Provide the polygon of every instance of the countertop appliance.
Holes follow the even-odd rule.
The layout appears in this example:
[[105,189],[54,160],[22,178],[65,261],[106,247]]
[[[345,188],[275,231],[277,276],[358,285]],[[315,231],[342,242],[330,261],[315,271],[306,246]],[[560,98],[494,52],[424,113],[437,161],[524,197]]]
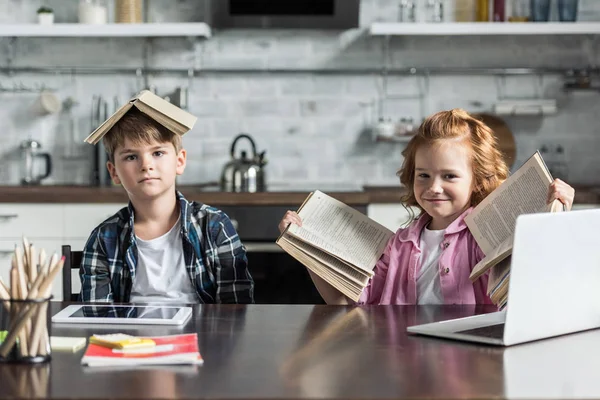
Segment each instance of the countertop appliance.
[[208,3],[207,22],[212,26],[218,28],[280,28],[303,29],[347,29],[359,27],[359,19],[360,0],[213,0]]
[[[266,165],[265,152],[257,153],[255,142],[248,134],[240,134],[233,141],[230,152],[232,160],[224,166],[221,176],[220,187],[222,191],[229,192],[262,192],[266,190],[264,166]],[[235,155],[236,145],[240,139],[246,139],[251,143],[252,155],[248,159],[246,151],[241,151],[241,156],[237,159]]]
[[[29,139],[22,142],[20,145],[22,160],[22,174],[21,183],[25,185],[36,185],[40,184],[42,180],[48,177],[52,171],[52,165],[51,156],[49,153],[41,152],[41,145],[37,140]],[[43,172],[39,172],[41,169],[40,161],[37,160],[43,160],[44,165]]]

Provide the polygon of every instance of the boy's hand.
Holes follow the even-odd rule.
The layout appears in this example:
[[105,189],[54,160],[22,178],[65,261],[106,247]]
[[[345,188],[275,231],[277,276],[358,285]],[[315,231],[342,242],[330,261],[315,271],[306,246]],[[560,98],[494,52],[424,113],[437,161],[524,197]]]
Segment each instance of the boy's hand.
[[288,210],[281,221],[280,222],[278,226],[278,228],[281,234],[286,229],[289,224],[293,223],[299,226],[302,226],[302,221],[298,214],[294,211]]
[[574,198],[575,189],[563,181],[559,179],[555,179],[549,186],[547,202],[549,204],[556,199],[557,199],[564,204],[567,211],[571,210]]

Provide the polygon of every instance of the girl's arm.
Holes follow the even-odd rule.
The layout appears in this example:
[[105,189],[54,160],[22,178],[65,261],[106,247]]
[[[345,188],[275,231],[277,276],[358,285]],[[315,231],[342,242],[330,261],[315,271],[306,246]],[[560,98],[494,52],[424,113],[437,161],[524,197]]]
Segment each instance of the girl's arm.
[[[342,305],[351,304],[350,299],[320,277],[307,268],[307,269],[313,282],[319,293],[325,302],[330,305]],[[286,229],[289,224],[295,224],[302,227],[302,221],[299,215],[295,211],[288,210],[278,225],[278,228],[281,234]]]
[[319,293],[325,302],[329,305],[343,305],[354,304],[351,300],[335,288],[320,277],[307,268],[313,282]]

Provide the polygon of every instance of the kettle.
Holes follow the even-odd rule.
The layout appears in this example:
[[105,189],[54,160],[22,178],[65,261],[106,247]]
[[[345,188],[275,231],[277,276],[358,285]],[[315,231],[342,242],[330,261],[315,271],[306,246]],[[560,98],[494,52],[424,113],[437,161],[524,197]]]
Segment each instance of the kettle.
[[[22,176],[21,183],[25,185],[36,185],[40,184],[41,180],[48,177],[52,171],[51,154],[40,152],[41,144],[34,140],[30,139],[22,142],[20,145],[22,160]],[[44,173],[38,174],[41,166],[39,166],[37,160],[39,159],[44,160]]]
[[[257,154],[255,142],[248,134],[239,134],[233,141],[230,152],[232,160],[225,165],[222,172],[220,184],[221,190],[227,192],[261,192],[266,190],[264,166],[266,165],[265,155],[266,151]],[[248,159],[246,151],[241,151],[241,158],[235,158],[235,149],[237,142],[241,139],[246,139],[250,142],[252,149],[252,155]]]

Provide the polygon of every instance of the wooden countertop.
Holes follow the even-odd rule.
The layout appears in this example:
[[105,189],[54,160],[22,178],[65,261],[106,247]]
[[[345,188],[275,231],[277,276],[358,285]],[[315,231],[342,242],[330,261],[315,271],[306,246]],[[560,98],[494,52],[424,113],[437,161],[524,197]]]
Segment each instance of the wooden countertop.
[[[0,186],[0,203],[124,203],[128,201],[125,191],[118,187],[111,187],[103,188],[87,186]],[[206,191],[194,186],[179,186],[178,188],[188,200],[193,200],[216,206],[227,205],[260,205],[264,206],[281,205],[300,205],[308,194],[308,191],[285,192],[237,193]],[[404,192],[403,187],[369,187],[362,191],[325,192],[343,202],[350,205],[365,205],[373,203],[399,203]],[[600,204],[600,188],[585,186],[576,186],[575,204]]]
[[[0,186],[0,203],[126,203],[128,199],[124,189],[117,187],[108,187],[104,188],[87,186]],[[188,200],[199,201],[211,205],[300,205],[308,195],[309,191],[246,193],[234,193],[211,191],[206,191],[193,186],[179,186],[178,188]],[[328,194],[349,205],[366,205],[373,202],[398,203],[403,191],[401,187],[363,191],[345,192],[327,192]]]

